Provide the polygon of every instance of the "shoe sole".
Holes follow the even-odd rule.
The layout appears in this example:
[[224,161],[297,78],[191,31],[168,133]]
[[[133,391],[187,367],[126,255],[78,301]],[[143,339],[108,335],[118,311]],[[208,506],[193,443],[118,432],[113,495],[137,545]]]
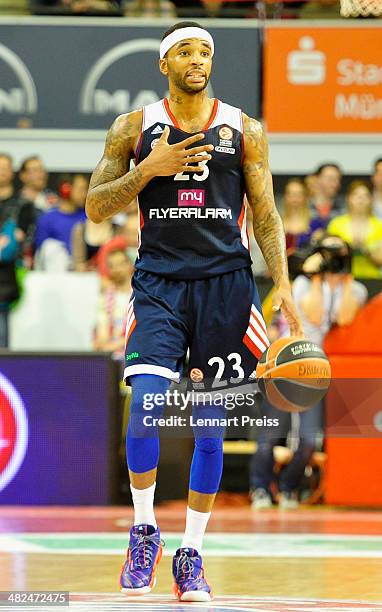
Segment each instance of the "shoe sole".
[[133,589],[131,588],[126,588],[122,587],[120,588],[120,592],[128,596],[143,595],[150,593],[153,588],[155,587],[156,583],[156,578],[154,578],[154,580],[151,586],[147,586],[140,588]]
[[186,602],[207,602],[212,601],[213,597],[212,593],[209,593],[205,591],[189,591],[182,593],[176,583],[173,586],[173,591],[175,596],[179,601]]
[[161,546],[155,561],[153,568],[152,578],[149,585],[139,588],[132,588],[120,587],[120,592],[128,596],[140,595],[144,595],[150,593],[153,588],[155,587],[156,583],[156,574],[157,568],[162,557],[162,546]]

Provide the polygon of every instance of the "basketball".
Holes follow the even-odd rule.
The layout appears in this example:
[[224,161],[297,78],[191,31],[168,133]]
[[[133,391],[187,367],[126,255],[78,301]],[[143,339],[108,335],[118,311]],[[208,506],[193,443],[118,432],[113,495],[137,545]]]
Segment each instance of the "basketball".
[[262,354],[256,369],[256,375],[261,393],[266,400],[275,407],[286,412],[304,412],[318,403],[325,395],[330,384],[331,374],[331,369],[329,361],[322,348],[307,339],[288,337],[278,339]]

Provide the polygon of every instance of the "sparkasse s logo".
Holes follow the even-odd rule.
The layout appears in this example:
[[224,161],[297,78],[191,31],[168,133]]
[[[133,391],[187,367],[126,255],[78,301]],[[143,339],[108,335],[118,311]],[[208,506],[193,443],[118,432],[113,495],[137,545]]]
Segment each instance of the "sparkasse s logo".
[[1,76],[0,91],[0,113],[21,114],[33,114],[37,112],[37,96],[35,84],[31,75],[28,69],[24,63],[16,53],[4,45],[0,43],[0,72]]
[[[90,69],[87,74],[80,92],[79,107],[80,113],[87,115],[121,114],[155,102],[167,96],[167,82],[163,77],[158,68],[158,64],[160,40],[152,38],[141,38],[124,42],[115,46],[99,57]],[[209,95],[213,98],[213,92],[209,83],[208,88]]]
[[20,396],[12,384],[5,376],[0,373],[0,491],[4,489],[13,479],[17,473],[24,459],[28,442],[28,425],[26,413],[24,405]]

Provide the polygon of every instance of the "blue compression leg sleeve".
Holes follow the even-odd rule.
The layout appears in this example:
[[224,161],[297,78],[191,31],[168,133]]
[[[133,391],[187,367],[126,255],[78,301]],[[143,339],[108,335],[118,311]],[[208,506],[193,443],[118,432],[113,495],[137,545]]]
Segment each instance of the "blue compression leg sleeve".
[[[189,486],[191,490],[207,494],[213,494],[218,491],[223,469],[223,441],[225,428],[220,426],[194,426],[195,445],[191,467],[190,476],[190,482]],[[226,415],[225,410],[222,406],[209,405],[200,407],[194,405],[193,412],[194,421],[198,418],[206,419],[207,418],[222,418]]]
[[157,427],[149,426],[145,425],[143,421],[144,417],[149,415],[153,417],[161,417],[164,409],[164,406],[158,406],[155,401],[155,395],[160,393],[164,395],[169,388],[171,382],[167,379],[156,375],[147,374],[131,375],[132,399],[130,409],[130,416],[126,440],[126,452],[128,468],[133,472],[137,473],[141,473],[149,471],[157,467],[159,459],[159,435]]

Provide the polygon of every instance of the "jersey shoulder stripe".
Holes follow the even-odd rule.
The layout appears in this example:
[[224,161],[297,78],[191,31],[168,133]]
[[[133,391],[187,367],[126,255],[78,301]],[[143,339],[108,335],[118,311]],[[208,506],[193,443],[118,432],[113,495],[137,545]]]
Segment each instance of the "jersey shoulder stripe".
[[[243,133],[242,111],[238,108],[225,103],[218,100],[218,106],[217,111],[212,123],[209,127],[210,130],[220,125],[226,125],[236,130],[241,133]],[[144,132],[157,124],[168,125],[173,125],[173,123],[167,112],[164,99],[143,107],[142,133]]]
[[142,133],[149,129],[153,126],[157,124],[171,125],[172,123],[169,118],[166,112],[163,99],[158,101],[144,107],[143,106],[143,110]]
[[225,103],[218,100],[218,110],[214,120],[210,127],[212,129],[220,125],[226,125],[236,130],[240,133],[243,133],[242,111],[238,108]]

